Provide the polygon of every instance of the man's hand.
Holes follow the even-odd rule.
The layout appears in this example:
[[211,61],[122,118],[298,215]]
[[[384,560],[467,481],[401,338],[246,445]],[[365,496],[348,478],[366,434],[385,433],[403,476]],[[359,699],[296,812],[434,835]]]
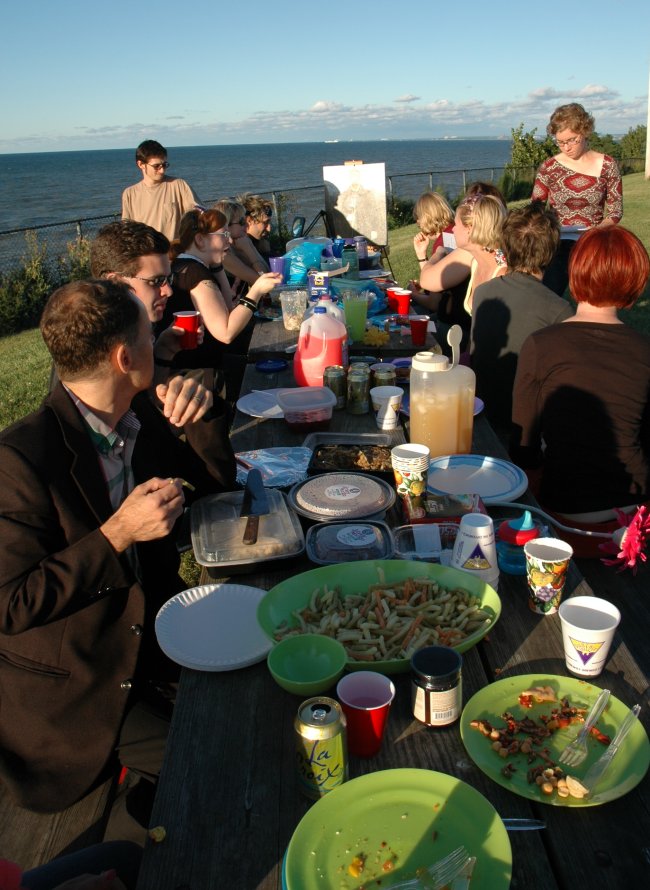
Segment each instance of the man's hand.
[[181,427],[187,424],[198,421],[209,410],[213,403],[213,395],[198,378],[203,374],[202,369],[198,372],[190,372],[186,376],[178,375],[173,377],[166,383],[157,384],[156,393],[162,404],[164,416],[175,426]]
[[136,486],[113,515],[99,529],[118,553],[125,552],[133,543],[163,538],[170,533],[177,519],[182,515],[184,502],[181,480],[154,477],[146,482]]

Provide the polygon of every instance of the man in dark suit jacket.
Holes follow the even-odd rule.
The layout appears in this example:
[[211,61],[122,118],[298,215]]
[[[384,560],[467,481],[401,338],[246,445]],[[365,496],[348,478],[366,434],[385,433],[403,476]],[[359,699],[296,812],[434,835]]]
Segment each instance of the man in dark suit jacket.
[[0,769],[0,776],[20,805],[43,812],[64,810],[103,779],[120,746],[121,734],[154,682],[171,677],[173,667],[158,649],[154,634],[154,618],[164,601],[185,586],[178,575],[179,560],[173,531],[184,505],[182,478],[193,484],[201,495],[234,487],[235,465],[228,439],[228,417],[208,413],[196,425],[192,449],[177,436],[146,394],[153,375],[152,326],[141,303],[124,284],[104,280],[68,283],[53,294],[44,311],[40,327],[61,381],[37,411],[0,433]]

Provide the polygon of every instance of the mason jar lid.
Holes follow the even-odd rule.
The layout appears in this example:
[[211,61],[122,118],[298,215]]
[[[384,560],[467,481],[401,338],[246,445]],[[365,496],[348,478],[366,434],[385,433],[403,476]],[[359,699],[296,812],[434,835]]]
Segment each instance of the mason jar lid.
[[462,664],[462,656],[453,649],[443,646],[428,646],[415,652],[411,659],[411,665],[412,669],[419,679],[429,684],[438,686],[453,685],[459,677]]

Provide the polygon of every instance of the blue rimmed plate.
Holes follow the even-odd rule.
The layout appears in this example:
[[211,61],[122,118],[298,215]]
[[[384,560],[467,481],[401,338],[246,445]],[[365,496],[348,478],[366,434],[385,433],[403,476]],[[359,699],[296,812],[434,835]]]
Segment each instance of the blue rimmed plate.
[[443,456],[432,459],[430,463],[427,489],[434,494],[478,494],[486,505],[500,501],[512,501],[524,494],[528,486],[528,480],[525,473],[520,468],[509,462],[498,458],[471,454]]

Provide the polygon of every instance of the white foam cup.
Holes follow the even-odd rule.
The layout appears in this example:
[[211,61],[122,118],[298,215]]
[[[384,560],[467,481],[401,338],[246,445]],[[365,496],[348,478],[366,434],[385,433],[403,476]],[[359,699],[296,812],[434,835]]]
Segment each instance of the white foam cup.
[[451,563],[453,567],[464,570],[494,586],[498,584],[499,571],[496,551],[494,525],[491,517],[478,513],[471,513],[462,517],[460,524],[459,531],[454,544]]
[[594,677],[599,675],[604,668],[615,631],[620,622],[621,614],[617,607],[606,600],[592,596],[575,596],[567,599],[560,604],[558,612],[561,622],[566,665],[568,670],[573,674],[584,677]]

